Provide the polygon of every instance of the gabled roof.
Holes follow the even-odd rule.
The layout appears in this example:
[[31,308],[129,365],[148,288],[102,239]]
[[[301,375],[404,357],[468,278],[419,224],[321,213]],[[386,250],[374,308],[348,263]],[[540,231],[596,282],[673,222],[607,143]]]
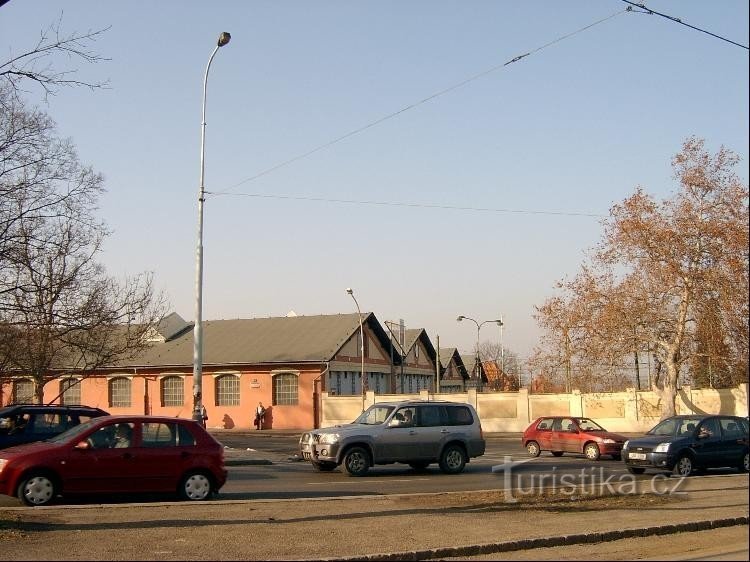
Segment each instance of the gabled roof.
[[[474,373],[474,372],[477,367],[476,355],[460,354],[461,359],[466,369],[470,378]],[[480,371],[481,377],[483,382],[486,383],[488,382],[487,376],[483,365],[481,361],[480,361],[478,366]]]
[[[359,314],[346,314],[204,321],[203,326],[203,364],[215,366],[248,364],[321,362],[330,361],[344,344],[359,330]],[[193,364],[193,331],[184,331],[172,339],[161,343],[156,343],[134,358],[120,363],[118,367],[175,366],[188,366]],[[385,349],[389,350],[389,339],[373,313],[363,313],[363,321]]]
[[425,329],[421,328],[417,329],[404,329],[404,342],[403,349],[398,341],[398,337],[387,326],[386,330],[392,334],[391,340],[397,353],[402,357],[406,357],[419,340],[421,341],[428,355],[433,362],[437,362],[437,353]]
[[188,323],[177,313],[173,312],[160,321],[155,330],[163,337],[164,341],[168,341],[190,329],[194,326],[194,323]]
[[464,380],[469,379],[470,373],[464,363],[461,356],[458,351],[455,347],[452,348],[440,348],[440,357],[441,371],[445,371],[452,360],[456,363],[459,373]]

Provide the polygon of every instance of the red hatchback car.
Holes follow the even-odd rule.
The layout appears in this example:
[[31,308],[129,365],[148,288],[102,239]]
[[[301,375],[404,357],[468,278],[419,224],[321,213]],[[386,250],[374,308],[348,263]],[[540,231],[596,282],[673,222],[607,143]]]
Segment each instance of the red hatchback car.
[[608,432],[601,426],[589,418],[577,417],[548,416],[538,418],[523,432],[522,443],[531,457],[537,457],[543,451],[551,451],[554,456],[561,456],[564,452],[575,453],[582,453],[590,460],[598,460],[601,455],[608,455],[617,460],[620,459],[621,451],[626,438],[621,435]]
[[147,416],[108,416],[93,419],[45,441],[13,447],[0,451],[0,494],[17,497],[26,505],[37,506],[49,504],[59,495],[142,493],[175,493],[186,500],[206,500],[223,486],[227,476],[222,445],[193,420],[167,417]]

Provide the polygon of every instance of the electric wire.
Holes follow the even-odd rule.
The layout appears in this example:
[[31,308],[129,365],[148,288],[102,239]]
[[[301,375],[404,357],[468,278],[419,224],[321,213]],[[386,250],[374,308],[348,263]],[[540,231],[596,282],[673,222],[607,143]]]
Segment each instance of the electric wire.
[[[649,8],[643,4],[626,0],[621,0],[630,5],[628,10],[637,13],[645,13],[649,15],[657,15],[695,30],[709,35],[726,42],[745,49],[750,50],[747,46],[741,44],[698,27],[685,23],[679,18],[658,12]],[[645,12],[638,12],[632,10],[632,6],[636,6]]]
[[460,88],[491,73],[504,68],[529,56],[600,24],[632,10],[628,9],[623,9],[574,31],[557,38],[541,46],[474,75],[409,105],[338,137],[298,155],[281,162],[258,173],[242,180],[222,190],[213,192],[206,191],[205,194],[215,196],[232,194],[234,189],[239,186],[257,179],[288,165],[298,161],[369,129],[419,106]]
[[481,212],[488,212],[510,214],[545,215],[568,216],[599,218],[604,218],[605,215],[593,213],[566,211],[544,210],[526,210],[468,206],[446,205],[423,203],[394,202],[370,200],[361,200],[290,195],[253,193],[232,193],[227,195],[268,199],[289,200],[346,204],[394,207],[400,207]]

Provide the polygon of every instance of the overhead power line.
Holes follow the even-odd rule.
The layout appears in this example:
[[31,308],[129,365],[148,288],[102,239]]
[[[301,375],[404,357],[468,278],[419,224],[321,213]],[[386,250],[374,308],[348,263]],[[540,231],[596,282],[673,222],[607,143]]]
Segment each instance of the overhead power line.
[[632,10],[632,6],[635,6],[644,11],[640,13],[645,13],[649,15],[657,15],[695,30],[706,34],[739,47],[749,50],[748,46],[746,46],[731,40],[708,31],[686,23],[679,18],[655,11],[641,3],[634,2],[627,0],[621,0],[630,5],[628,10],[638,13],[634,10]]
[[227,194],[240,185],[250,182],[288,165],[300,160],[382,123],[419,106],[455,90],[496,71],[504,68],[542,50],[622,14],[632,10],[624,9],[567,34],[557,38],[530,51],[516,56],[505,62],[492,67],[424,98],[401,109],[378,119],[307,151],[279,163],[241,181],[223,190],[215,192],[206,192],[206,194],[219,195]]
[[269,199],[307,201],[346,204],[415,208],[483,212],[513,214],[544,215],[573,216],[599,218],[603,219],[604,215],[592,213],[548,210],[526,210],[467,206],[443,205],[424,203],[395,202],[368,200],[360,200],[289,195],[233,192],[235,193],[221,193],[216,195],[242,196]]

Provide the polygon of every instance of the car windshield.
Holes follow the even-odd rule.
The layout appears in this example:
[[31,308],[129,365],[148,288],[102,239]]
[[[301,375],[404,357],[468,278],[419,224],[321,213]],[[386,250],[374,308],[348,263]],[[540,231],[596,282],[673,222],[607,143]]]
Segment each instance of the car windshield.
[[355,419],[353,423],[369,425],[378,425],[384,423],[387,418],[395,408],[392,406],[383,406],[373,405]]
[[701,421],[701,418],[675,418],[677,417],[664,420],[658,424],[647,433],[648,435],[663,436],[676,436],[689,435],[693,433],[695,429]]
[[73,439],[76,435],[80,435],[86,431],[97,421],[93,419],[86,422],[84,422],[65,431],[55,436],[45,440],[45,441],[54,443],[67,441],[69,439]]
[[592,420],[585,418],[579,418],[577,420],[579,427],[582,431],[590,432],[603,431],[607,431],[598,424]]

